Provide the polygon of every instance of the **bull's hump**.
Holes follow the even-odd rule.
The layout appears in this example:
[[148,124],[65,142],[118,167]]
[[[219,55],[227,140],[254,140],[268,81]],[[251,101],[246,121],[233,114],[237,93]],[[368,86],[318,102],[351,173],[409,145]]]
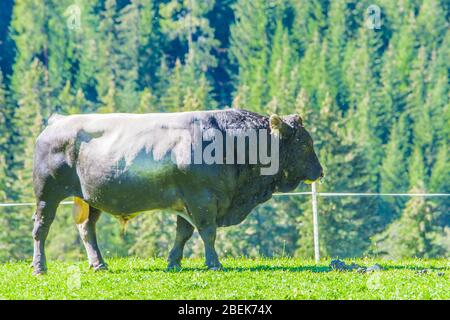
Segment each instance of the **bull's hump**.
[[208,118],[216,116],[220,118],[224,117],[232,121],[234,119],[250,117],[263,117],[252,112],[241,109],[223,109],[221,110],[189,111],[184,112],[154,113],[137,114],[131,113],[107,113],[103,114],[99,113],[79,114],[65,116],[55,113],[49,118],[48,123],[50,125],[60,121],[59,120],[65,119],[73,123],[84,123],[95,122],[96,125],[101,125],[102,123],[126,121],[128,120],[133,121],[145,120],[149,121],[153,120],[157,121],[161,120],[162,121],[192,121],[196,119]]
[[234,129],[265,126],[265,117],[242,109],[226,109],[222,110],[194,111],[185,112],[163,113],[148,113],[144,114],[122,113],[92,114],[81,114],[65,116],[55,114],[49,120],[49,126],[54,128],[50,131],[64,132],[63,135],[72,136],[77,136],[82,130],[90,135],[95,135],[108,133],[115,134],[120,134],[126,136],[132,136],[138,134],[151,134],[154,130],[163,129],[189,129],[195,121],[200,120],[223,129]]
[[61,118],[71,117],[78,118],[85,120],[90,120],[88,119],[97,120],[120,119],[135,119],[168,118],[184,117],[193,118],[205,116],[238,114],[243,115],[256,115],[261,116],[252,112],[246,110],[240,109],[224,109],[220,110],[209,110],[195,111],[173,112],[147,113],[140,114],[134,113],[99,113],[79,114],[67,116],[62,115],[54,113],[51,117],[57,120]]

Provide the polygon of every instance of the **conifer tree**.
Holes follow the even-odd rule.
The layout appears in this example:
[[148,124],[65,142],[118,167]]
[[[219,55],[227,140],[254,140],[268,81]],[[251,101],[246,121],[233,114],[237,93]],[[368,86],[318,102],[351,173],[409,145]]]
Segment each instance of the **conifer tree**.
[[281,113],[288,113],[293,111],[296,96],[298,89],[298,74],[295,56],[291,51],[289,43],[289,35],[287,30],[283,26],[282,21],[282,17],[280,17],[272,40],[272,47],[268,73],[267,77],[269,86],[269,97],[276,100],[279,106],[276,112]]
[[[372,180],[371,187],[373,191],[379,188],[379,169],[383,154],[381,146],[383,142],[387,139],[387,130],[386,129],[388,121],[385,117],[390,112],[384,109],[383,100],[380,94],[380,86],[379,75],[381,70],[380,61],[380,48],[382,44],[380,35],[376,31],[360,27],[358,34],[357,44],[353,50],[351,46],[346,53],[346,61],[349,65],[345,76],[345,80],[349,87],[349,115],[348,115],[350,131],[354,133],[359,132],[354,137],[357,144],[364,147],[368,164],[368,171]],[[355,54],[354,60],[350,57]]]
[[6,88],[3,81],[3,75],[0,69],[0,202],[4,202],[7,198],[7,190],[8,186],[7,177],[7,167],[6,158],[8,150],[8,136],[9,138],[7,127],[7,107],[6,92]]
[[319,97],[316,98],[316,92],[323,81],[324,77],[324,69],[319,67],[323,67],[325,59],[322,55],[322,47],[318,33],[315,33],[313,38],[310,44],[307,48],[304,55],[300,61],[299,70],[299,76],[302,88],[309,97],[311,103],[310,107],[318,109],[321,101]]
[[294,47],[296,52],[299,52],[300,56],[303,56],[310,45],[317,37],[321,38],[322,32],[326,26],[326,16],[324,15],[325,9],[321,6],[324,4],[320,1],[296,0],[290,0],[292,9],[293,7],[294,17],[295,17],[292,23],[292,30],[294,30],[292,37]]
[[[239,66],[239,72],[236,87],[241,100],[245,103],[245,108],[255,111],[263,112],[263,107],[271,100],[267,96],[267,83],[265,79],[270,52],[268,35],[266,33],[266,28],[269,22],[266,13],[267,9],[267,5],[266,1],[260,0],[252,1],[238,0],[234,6],[236,23],[231,28],[231,37],[230,50],[231,60]],[[246,96],[242,95],[246,92]]]
[[6,198],[6,156],[8,151],[7,146],[8,140],[7,117],[10,115],[7,113],[8,107],[7,109],[6,88],[3,79],[3,74],[0,69],[0,200]]
[[[248,0],[203,1],[199,0],[70,0],[20,1],[2,0],[0,4],[0,83],[0,202],[33,201],[31,175],[34,140],[53,111],[65,114],[105,112],[159,112],[213,109],[232,103],[233,107],[253,110],[265,115],[272,112],[282,114],[299,113],[313,137],[326,177],[319,189],[329,191],[402,192],[416,190],[440,193],[449,193],[448,139],[450,132],[449,75],[450,37],[447,2],[439,0],[368,1]],[[447,198],[384,198],[318,198],[323,254],[351,256],[369,252],[392,256],[413,255],[447,255],[450,250],[450,217]],[[243,224],[218,232],[218,248],[222,253],[253,255],[298,254],[312,256],[312,225],[309,197],[276,198],[258,207]],[[103,214],[98,225],[99,242],[106,254],[165,255],[173,240],[173,219],[163,214],[145,214],[130,223],[126,234],[120,237],[120,226],[112,216]],[[31,250],[30,223],[31,207],[0,208],[0,260],[28,258]],[[48,243],[50,258],[81,258],[85,254],[70,215],[70,206],[60,206]],[[381,29],[368,29],[366,11],[371,3],[381,7]],[[185,251],[189,254],[202,254],[203,248],[196,233]],[[80,10],[79,28],[74,28],[72,21],[70,7]],[[309,191],[308,186],[300,185],[298,191]],[[373,242],[381,246],[368,247],[374,233]]]
[[214,32],[206,16],[214,8],[214,1],[186,0],[172,0],[167,3],[160,4],[161,24],[162,32],[167,35],[168,40],[177,41],[181,47],[187,49],[179,51],[185,52],[185,56],[177,56],[178,59],[186,59],[187,64],[192,63],[195,70],[201,71],[205,72],[208,68],[215,66],[217,62],[212,52],[213,48],[217,46],[218,42],[214,37]]
[[158,58],[158,46],[152,47],[153,42],[157,40],[153,29],[155,28],[153,20],[154,15],[153,0],[135,0],[128,4],[118,13],[117,23],[117,62],[120,67],[117,71],[117,82],[120,107],[120,110],[127,112],[132,112],[137,109],[139,105],[140,95],[139,90],[141,85],[151,86],[154,80],[155,64],[150,60]]
[[[450,164],[448,160],[448,141],[442,143],[438,151],[429,182],[429,188],[430,192],[441,193],[450,193],[450,180],[447,178],[450,174]],[[450,228],[450,210],[448,200],[444,197],[442,198],[436,198],[434,202],[436,203],[437,207],[436,213],[437,217],[436,217],[438,224],[443,227]],[[450,254],[450,246],[447,246],[446,249],[447,254]]]
[[99,112],[105,113],[118,111],[120,106],[118,82],[118,73],[120,69],[118,62],[117,29],[116,21],[117,17],[117,13],[116,0],[106,0],[104,10],[100,13],[101,18],[99,24],[99,30],[101,37],[98,41],[97,59],[98,71],[95,76],[97,85],[96,86],[97,95],[102,104],[101,108],[99,108]]
[[[35,137],[39,134],[42,125],[41,106],[44,100],[42,89],[45,85],[44,78],[45,77],[44,66],[36,59],[34,59],[28,71],[23,74],[21,85],[14,94],[18,102],[18,106],[14,114],[12,121],[12,127],[15,131],[12,134],[10,151],[14,156],[9,167],[12,182],[10,185],[10,194],[9,199],[13,202],[34,202],[32,183],[32,168]],[[2,226],[2,238],[7,239],[7,245],[5,249],[6,254],[0,254],[10,259],[19,259],[27,257],[30,253],[32,249],[32,245],[29,231],[29,224],[32,214],[32,209],[25,207],[12,207],[4,211],[7,215],[6,224]]]
[[345,109],[345,105],[347,93],[347,89],[343,81],[342,61],[345,53],[345,46],[349,38],[349,30],[347,21],[349,14],[346,1],[334,1],[330,3],[328,22],[328,28],[326,37],[327,39],[328,49],[326,53],[327,57],[327,80],[329,84],[330,94],[334,97],[336,97],[336,102],[340,108]]
[[[436,240],[443,236],[443,229],[437,226],[436,221],[436,206],[431,202],[422,197],[412,197],[408,202],[400,218],[392,223],[385,232],[375,238],[375,242],[378,254],[397,259],[411,257],[420,257],[424,258],[437,257],[445,254],[444,248],[439,245]],[[412,193],[425,193],[424,187],[414,187],[409,191]],[[417,181],[418,184],[423,186],[423,181]]]
[[449,26],[449,22],[446,18],[445,11],[441,4],[442,2],[438,0],[430,0],[426,1],[422,1],[417,18],[417,22],[418,30],[421,30],[418,34],[418,38],[420,45],[426,47],[430,51],[436,50],[440,46],[443,39]]
[[[340,129],[342,120],[335,102],[328,94],[322,103],[319,114],[313,112],[308,114],[305,124],[308,128],[312,128],[311,132],[320,161],[324,168],[325,178],[324,183],[318,187],[320,191],[332,189],[341,192],[350,191],[355,192],[367,190],[370,184],[370,180],[367,176],[367,162],[363,150],[345,136]],[[319,220],[321,232],[321,250],[324,255],[344,257],[351,257],[363,254],[369,247],[374,225],[378,224],[378,218],[373,201],[354,197],[350,198],[319,198]],[[303,213],[299,220],[300,225],[297,255],[311,257],[313,253],[312,240],[312,218],[310,200],[301,205]]]
[[[409,188],[408,163],[408,159],[410,152],[410,133],[408,129],[407,115],[403,114],[392,130],[388,144],[386,146],[386,150],[381,169],[380,190],[383,193],[399,193],[406,192]],[[390,211],[387,218],[390,220],[399,215],[405,203],[405,198],[387,198],[386,200],[390,205]]]

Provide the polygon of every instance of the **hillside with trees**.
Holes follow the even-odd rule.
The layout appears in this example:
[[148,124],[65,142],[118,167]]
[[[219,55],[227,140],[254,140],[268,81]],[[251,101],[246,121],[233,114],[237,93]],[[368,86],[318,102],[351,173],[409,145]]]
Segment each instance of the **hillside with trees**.
[[[450,193],[450,164],[448,157],[450,134],[449,82],[450,54],[449,2],[444,0],[379,0],[375,3],[381,10],[380,27],[371,27],[367,10],[374,1],[338,0],[30,0],[24,1],[2,0],[0,4],[0,203],[33,202],[32,167],[34,141],[52,113],[165,112],[230,108],[241,108],[264,114],[300,114],[313,139],[327,178],[318,187],[318,192]],[[322,253],[327,256],[350,257],[377,255],[393,258],[450,256],[450,215],[448,198],[362,197],[319,197],[319,216]],[[309,197],[277,197],[258,207],[241,225],[219,230],[217,245],[220,254],[237,256],[275,256],[286,255],[309,257],[313,255],[311,206]],[[103,213],[98,226],[99,243],[106,256],[166,256],[174,238],[175,216],[168,212],[142,214],[130,222],[124,235],[116,218]],[[32,207],[0,207],[0,261],[30,258],[32,254]],[[85,257],[69,207],[61,205],[47,241],[48,257],[62,259]],[[202,254],[203,248],[196,233],[186,250],[192,255]],[[308,186],[300,185],[298,191],[309,191]]]

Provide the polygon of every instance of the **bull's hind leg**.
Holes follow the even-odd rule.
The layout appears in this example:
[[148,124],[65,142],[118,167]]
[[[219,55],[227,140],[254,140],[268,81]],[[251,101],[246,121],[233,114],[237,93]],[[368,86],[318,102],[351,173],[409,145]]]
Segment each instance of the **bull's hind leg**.
[[187,220],[180,216],[177,216],[177,223],[175,244],[169,254],[168,261],[168,269],[176,269],[181,267],[181,260],[183,255],[183,251],[185,244],[190,238],[193,234],[194,228]]
[[89,266],[96,271],[98,270],[107,269],[107,266],[103,259],[100,251],[98,245],[96,235],[96,223],[101,215],[101,211],[91,206],[86,203],[80,199],[76,198],[75,197],[74,216],[80,236],[82,240],[86,250],[89,262]]
[[45,241],[47,237],[50,227],[55,217],[57,207],[59,203],[58,201],[46,201],[39,200],[37,203],[37,208],[34,217],[34,226],[32,234],[34,241],[34,250],[32,266],[33,268],[33,274],[44,274],[47,270],[45,252]]

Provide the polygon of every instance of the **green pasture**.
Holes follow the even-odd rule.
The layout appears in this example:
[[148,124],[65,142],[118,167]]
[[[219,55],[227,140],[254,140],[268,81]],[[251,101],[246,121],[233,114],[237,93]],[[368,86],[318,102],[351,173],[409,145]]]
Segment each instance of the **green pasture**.
[[291,258],[261,259],[236,258],[223,259],[224,271],[209,271],[204,267],[202,259],[185,259],[182,271],[166,271],[166,260],[158,258],[150,259],[131,258],[108,259],[109,271],[95,272],[87,267],[86,261],[75,262],[48,261],[48,274],[41,276],[32,276],[29,261],[5,263],[0,265],[0,299],[7,299],[450,299],[450,262],[445,259],[430,260],[418,259],[391,261],[368,259],[346,260],[346,264],[353,262],[365,266],[369,266],[377,263],[384,267],[382,271],[367,273],[359,273],[355,271],[333,271],[329,266],[330,260],[324,260],[320,263]]

